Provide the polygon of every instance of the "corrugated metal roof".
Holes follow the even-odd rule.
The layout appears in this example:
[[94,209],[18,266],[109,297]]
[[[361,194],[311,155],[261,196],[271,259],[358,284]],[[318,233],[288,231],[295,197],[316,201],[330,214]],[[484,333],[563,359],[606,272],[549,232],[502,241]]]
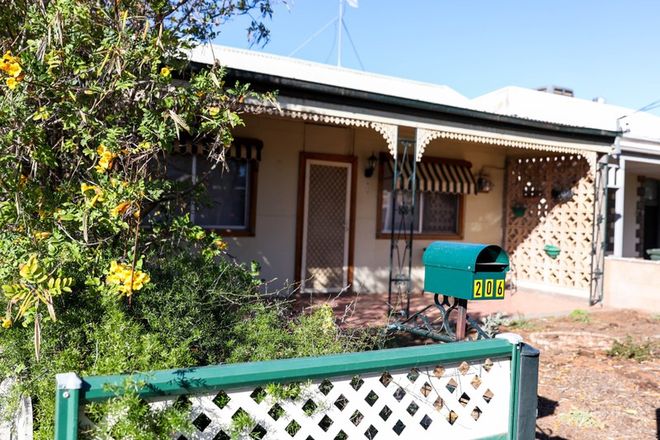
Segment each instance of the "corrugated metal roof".
[[[565,96],[519,87],[509,86],[478,97],[472,100],[473,108],[489,112],[537,121],[544,121],[573,126],[614,131],[623,130],[625,137],[660,141],[660,117],[647,113],[614,105],[577,98]],[[620,127],[616,126],[619,119]]]
[[469,108],[471,100],[445,85],[440,85],[408,80],[350,69],[265,53],[209,44],[194,48],[191,52],[191,61],[204,64],[212,64],[216,61],[226,67],[277,76],[357,90],[440,104]]
[[365,72],[271,54],[217,45],[208,44],[196,47],[190,51],[190,58],[192,62],[209,65],[216,63],[235,71],[251,72],[255,74],[319,85],[390,97],[408,101],[423,106],[446,106],[445,109],[454,113],[469,114],[473,117],[491,121],[505,122],[502,118],[508,118],[507,122],[524,126],[529,124],[551,130],[579,132],[593,131],[596,136],[613,136],[611,128],[606,130],[597,126],[580,124],[569,120],[557,120],[535,117],[532,112],[508,112],[505,107],[497,103],[499,96],[507,94],[497,90],[491,98],[487,95],[471,100],[445,85],[432,84]]

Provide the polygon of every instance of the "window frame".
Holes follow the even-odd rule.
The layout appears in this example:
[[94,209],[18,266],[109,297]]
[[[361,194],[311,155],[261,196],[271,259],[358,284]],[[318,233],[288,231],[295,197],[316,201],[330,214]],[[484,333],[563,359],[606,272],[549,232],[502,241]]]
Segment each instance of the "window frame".
[[[383,198],[385,165],[389,160],[390,155],[386,153],[380,153],[378,167],[377,203],[376,234],[376,239],[391,239],[392,231],[383,231],[382,226],[383,222],[382,213]],[[457,221],[457,229],[456,233],[435,233],[413,232],[413,239],[432,240],[462,240],[464,237],[464,227],[465,195],[458,193]],[[428,162],[439,162],[471,167],[472,163],[462,160],[441,158],[439,157],[424,157],[421,161]],[[420,211],[420,220],[423,226],[423,216]],[[419,209],[423,202],[416,205],[416,209]]]
[[[246,228],[224,228],[210,227],[194,223],[194,217],[195,202],[191,201],[188,212],[191,216],[192,223],[199,226],[205,230],[215,232],[227,237],[251,237],[255,236],[257,195],[257,188],[259,164],[258,160],[252,159],[228,158],[225,160],[235,160],[247,162],[247,170],[248,178],[246,179],[248,196],[246,202],[247,213],[246,220]],[[191,164],[191,172],[192,184],[194,185],[198,182],[197,167],[197,161],[200,156],[193,154]]]

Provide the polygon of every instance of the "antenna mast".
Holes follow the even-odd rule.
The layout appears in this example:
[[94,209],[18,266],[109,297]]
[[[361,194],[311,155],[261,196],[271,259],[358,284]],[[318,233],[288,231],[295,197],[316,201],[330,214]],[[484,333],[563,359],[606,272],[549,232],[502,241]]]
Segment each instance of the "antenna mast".
[[[358,8],[358,0],[338,0],[338,16],[334,18],[320,29],[309,37],[299,46],[288,55],[290,57],[294,56],[299,51],[305,47],[329,27],[334,24],[337,26],[336,35],[337,56],[336,65],[341,68],[342,58],[342,45],[343,33],[345,30],[352,49],[356,56],[362,70],[364,70],[364,66],[347,27],[343,19],[345,10],[344,5],[345,3],[354,8]],[[331,53],[328,56],[330,59]]]

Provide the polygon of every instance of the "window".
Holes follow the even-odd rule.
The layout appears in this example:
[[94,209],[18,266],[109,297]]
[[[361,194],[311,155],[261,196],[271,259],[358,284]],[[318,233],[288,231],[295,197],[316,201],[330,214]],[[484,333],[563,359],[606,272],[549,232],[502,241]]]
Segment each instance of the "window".
[[233,158],[227,158],[227,168],[219,164],[213,169],[211,164],[204,156],[196,155],[173,155],[168,158],[168,168],[167,173],[169,178],[184,183],[188,182],[192,185],[199,183],[204,188],[200,199],[189,203],[186,208],[190,213],[191,221],[195,224],[210,229],[222,231],[231,235],[254,235],[254,210],[256,177],[257,169],[255,161]]
[[[417,238],[444,239],[462,239],[462,226],[464,194],[453,192],[443,192],[444,185],[441,174],[434,172],[436,166],[427,164],[451,162],[438,159],[430,158],[423,161],[424,167],[418,167],[418,176],[420,181],[424,176],[428,179],[423,184],[429,187],[435,186],[436,190],[432,191],[421,188],[419,180],[415,194],[415,201],[416,207],[413,222],[413,232]],[[411,207],[412,193],[411,189],[403,189],[396,192],[398,210],[394,213],[391,201],[392,183],[393,175],[391,162],[387,156],[381,156],[379,171],[379,187],[378,238],[389,238],[392,230],[392,220],[396,231],[402,231],[409,227],[409,211]],[[473,178],[466,163],[462,162],[450,167],[462,167],[468,172],[454,173],[454,188],[462,187],[468,188]],[[469,176],[462,181],[463,176]],[[434,183],[429,181],[435,179]]]

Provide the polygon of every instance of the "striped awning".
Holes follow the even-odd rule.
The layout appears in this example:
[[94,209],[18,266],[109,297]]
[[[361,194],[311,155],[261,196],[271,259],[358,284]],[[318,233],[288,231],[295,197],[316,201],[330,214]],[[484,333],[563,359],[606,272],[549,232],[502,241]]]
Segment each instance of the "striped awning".
[[[433,161],[423,161],[416,164],[417,170],[415,186],[417,191],[423,191],[465,194],[477,194],[477,182],[470,170],[471,165],[468,163]],[[413,163],[407,160],[403,165],[397,186],[398,189],[411,189],[412,183]],[[393,174],[394,166],[394,161],[389,158],[389,171]]]
[[[225,157],[228,158],[255,160],[260,161],[263,144],[260,140],[249,138],[234,138],[233,142],[225,151]],[[173,153],[180,154],[208,154],[208,149],[205,143],[199,142],[194,142],[190,140],[186,141],[180,141],[176,140],[174,146]]]

